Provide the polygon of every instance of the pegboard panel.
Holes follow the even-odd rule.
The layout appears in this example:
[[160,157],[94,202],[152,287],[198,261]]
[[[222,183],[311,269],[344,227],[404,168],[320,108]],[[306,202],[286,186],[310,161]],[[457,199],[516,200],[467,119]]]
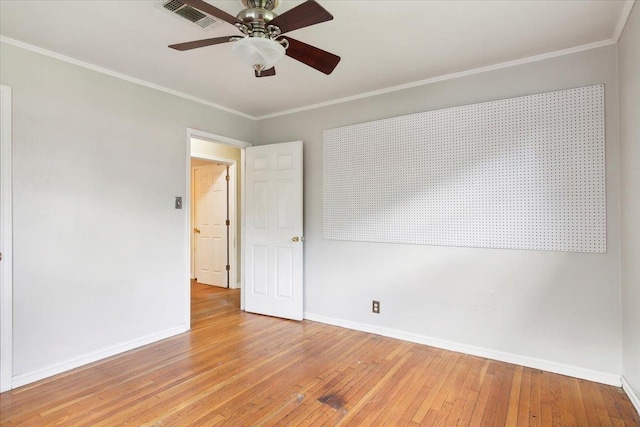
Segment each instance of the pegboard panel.
[[354,241],[541,250],[587,252],[606,252],[605,150],[604,125],[604,85],[592,86],[426,112],[327,130],[323,134],[323,224],[325,239]]

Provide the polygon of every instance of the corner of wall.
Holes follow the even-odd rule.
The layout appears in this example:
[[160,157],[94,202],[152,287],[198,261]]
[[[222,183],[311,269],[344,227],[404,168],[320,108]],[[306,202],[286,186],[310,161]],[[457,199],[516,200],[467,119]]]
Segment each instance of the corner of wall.
[[616,48],[619,95],[620,171],[621,229],[621,283],[622,307],[621,323],[622,337],[622,360],[623,388],[640,414],[640,343],[637,338],[640,333],[640,312],[636,309],[640,303],[640,269],[637,263],[637,259],[640,252],[640,229],[636,219],[640,210],[640,203],[637,196],[640,191],[639,177],[640,153],[637,143],[640,132],[637,126],[637,118],[640,112],[637,100],[640,95],[640,58],[637,53],[640,48],[640,8],[631,2],[626,5],[629,14],[620,30],[621,35]]

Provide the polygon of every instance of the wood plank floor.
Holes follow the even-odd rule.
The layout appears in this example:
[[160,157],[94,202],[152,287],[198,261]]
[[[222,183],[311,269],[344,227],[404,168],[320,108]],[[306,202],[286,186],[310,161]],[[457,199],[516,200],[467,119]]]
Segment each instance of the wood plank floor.
[[0,395],[0,425],[5,426],[259,426],[541,426],[640,426],[640,419],[628,398],[620,389],[509,364],[307,321],[299,323],[240,312],[238,292],[194,284],[192,288],[192,328],[191,332],[26,386]]

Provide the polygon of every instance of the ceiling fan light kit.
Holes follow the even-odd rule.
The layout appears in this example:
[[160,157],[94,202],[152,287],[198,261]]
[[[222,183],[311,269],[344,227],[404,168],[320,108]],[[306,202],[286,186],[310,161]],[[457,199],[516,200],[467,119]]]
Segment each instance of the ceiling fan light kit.
[[286,53],[284,46],[280,43],[269,38],[249,37],[245,37],[235,42],[232,47],[232,51],[246,64],[253,67],[259,75],[264,70],[272,68]]
[[314,0],[308,0],[278,16],[272,9],[279,5],[279,0],[241,0],[246,8],[235,17],[201,0],[181,0],[185,4],[234,25],[243,35],[220,37],[170,45],[170,48],[181,51],[233,41],[232,51],[245,63],[254,68],[256,77],[272,76],[276,74],[274,65],[285,55],[297,60],[325,74],[331,74],[340,60],[338,56],[283,35],[284,33],[330,20],[334,17]]

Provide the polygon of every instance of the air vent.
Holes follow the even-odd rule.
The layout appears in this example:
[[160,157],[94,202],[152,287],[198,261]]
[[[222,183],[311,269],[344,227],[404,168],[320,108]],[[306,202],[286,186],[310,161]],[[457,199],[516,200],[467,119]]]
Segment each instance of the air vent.
[[178,0],[169,0],[162,3],[162,8],[191,22],[204,29],[209,29],[219,22],[207,14],[205,14],[190,6],[185,4]]

